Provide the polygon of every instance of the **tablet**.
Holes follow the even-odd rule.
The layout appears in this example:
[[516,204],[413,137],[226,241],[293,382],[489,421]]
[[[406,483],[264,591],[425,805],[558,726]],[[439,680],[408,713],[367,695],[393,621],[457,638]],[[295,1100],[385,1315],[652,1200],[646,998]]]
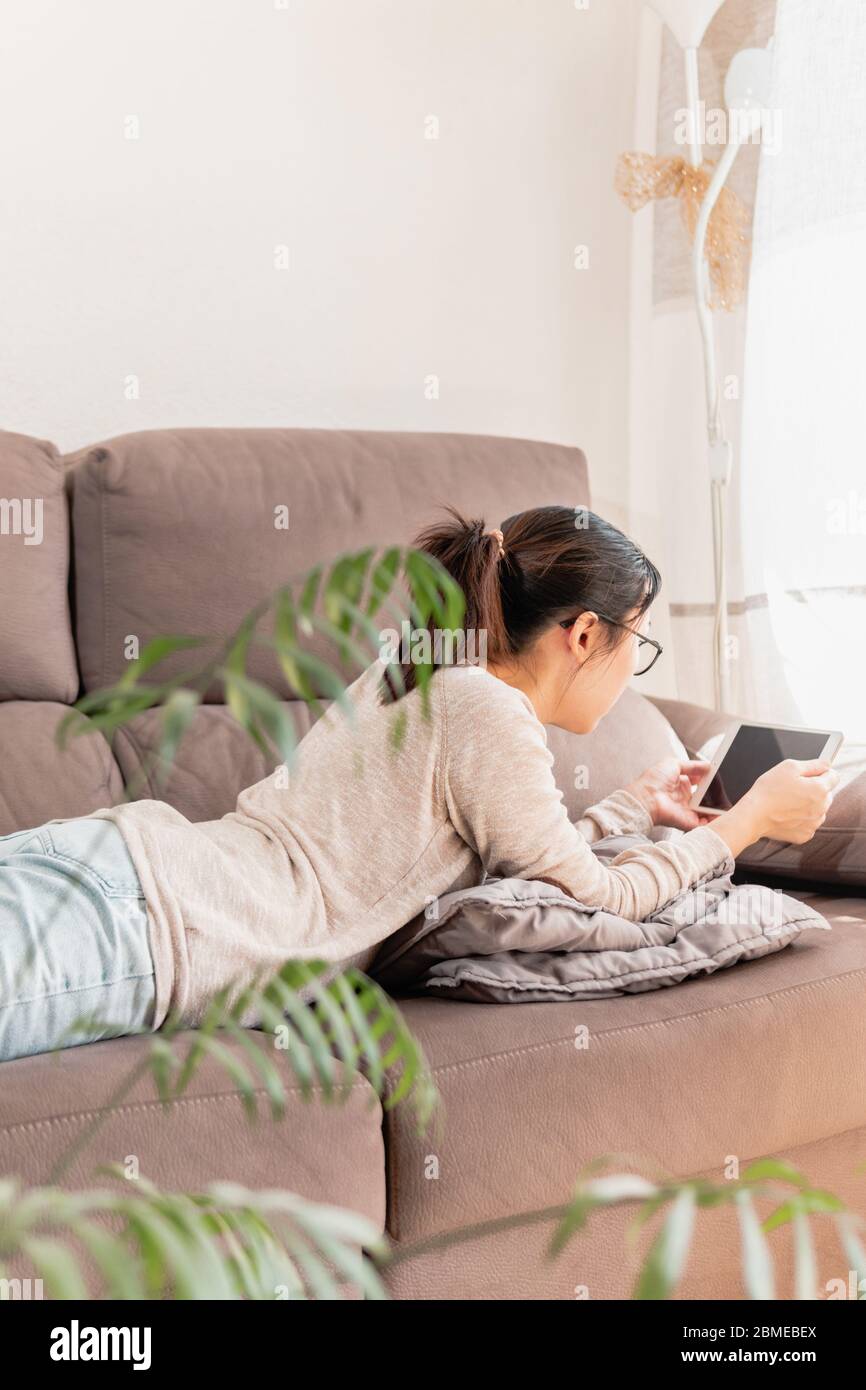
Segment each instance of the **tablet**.
[[691,800],[691,808],[707,815],[718,815],[735,805],[764,772],[785,759],[809,760],[820,759],[833,760],[843,740],[840,732],[740,721],[736,721],[726,733],[713,758],[711,768],[698,785]]

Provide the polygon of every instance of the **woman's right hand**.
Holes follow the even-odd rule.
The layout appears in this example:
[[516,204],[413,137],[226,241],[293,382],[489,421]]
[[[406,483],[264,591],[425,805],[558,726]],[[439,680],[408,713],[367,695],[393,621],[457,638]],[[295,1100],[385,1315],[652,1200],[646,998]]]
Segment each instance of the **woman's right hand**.
[[819,826],[824,822],[839,775],[825,759],[803,760],[786,759],[761,775],[742,799],[741,805],[747,806],[759,831],[757,838],[766,837],[793,844],[802,844],[810,840]]
[[765,837],[791,843],[802,844],[809,840],[824,820],[839,776],[826,760],[798,760],[788,759],[776,765],[761,776],[735,806],[712,820],[710,826],[728,846],[734,859],[749,845]]

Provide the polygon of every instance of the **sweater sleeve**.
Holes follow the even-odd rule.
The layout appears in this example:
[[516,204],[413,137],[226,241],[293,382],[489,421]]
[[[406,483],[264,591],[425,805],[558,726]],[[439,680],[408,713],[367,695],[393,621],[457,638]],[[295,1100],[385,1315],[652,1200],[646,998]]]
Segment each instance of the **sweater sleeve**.
[[624,789],[615,792],[589,808],[574,824],[583,838],[591,843],[608,835],[634,833],[648,835],[653,827],[652,817],[639,799],[630,792]]
[[[729,846],[708,826],[699,827],[677,838],[626,850],[607,862],[596,857],[579,828],[570,821],[553,774],[553,760],[541,725],[527,697],[477,667],[443,689],[445,795],[449,814],[458,832],[478,855],[488,874],[553,882],[590,909],[605,909],[634,922],[643,920],[730,857]],[[586,815],[591,818],[611,801],[609,797]]]

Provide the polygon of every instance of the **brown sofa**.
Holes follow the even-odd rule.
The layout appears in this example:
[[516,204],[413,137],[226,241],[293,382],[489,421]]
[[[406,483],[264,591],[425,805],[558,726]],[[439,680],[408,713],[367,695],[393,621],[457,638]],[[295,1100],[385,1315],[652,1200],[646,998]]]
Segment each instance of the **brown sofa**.
[[[866,880],[842,889],[803,877],[799,890],[831,918],[833,933],[812,933],[775,955],[666,990],[592,1003],[493,1007],[424,999],[405,1000],[404,1013],[430,1060],[444,1103],[442,1126],[421,1137],[406,1106],[384,1112],[361,1074],[342,1109],[293,1094],[286,1120],[249,1126],[227,1073],[208,1061],[184,1099],[164,1109],[147,1078],[140,1079],[93,1139],[83,1142],[62,1181],[84,1183],[99,1164],[137,1156],[142,1172],[158,1183],[188,1190],[218,1178],[289,1189],[364,1212],[389,1232],[396,1256],[386,1278],[396,1298],[609,1299],[629,1296],[638,1254],[625,1247],[626,1211],[601,1212],[555,1261],[546,1257],[548,1239],[580,1167],[602,1153],[631,1154],[679,1175],[721,1176],[729,1161],[777,1155],[866,1213],[866,1052]],[[375,542],[407,541],[443,502],[495,523],[529,504],[589,502],[586,463],[579,449],[487,437],[296,430],[193,430],[130,434],[62,459],[51,445],[17,435],[0,436],[0,751],[0,834],[117,802],[155,745],[155,718],[143,713],[109,745],[97,733],[60,752],[53,741],[58,720],[76,695],[115,680],[126,667],[130,636],[143,644],[156,633],[224,633],[265,594],[322,559]],[[47,1181],[59,1152],[88,1129],[145,1044],[121,1038],[0,1066],[0,1174],[18,1173],[29,1184]],[[710,712],[627,694],[594,736],[583,740],[552,731],[558,777],[571,806],[597,799],[671,748],[695,747],[718,726]],[[231,810],[238,791],[270,770],[260,753],[234,723],[213,690],[181,748],[164,796],[194,820]],[[703,1214],[682,1296],[741,1298],[738,1230],[729,1210]],[[831,1224],[816,1226],[821,1278],[848,1276]],[[41,501],[41,543],[27,543],[25,511],[5,503]],[[790,1235],[776,1234],[782,1294],[791,1293]],[[283,675],[262,656],[254,672],[288,697]],[[590,769],[589,788],[575,793],[577,766]],[[274,526],[275,508],[289,507],[289,530]],[[589,1048],[574,1046],[577,1026],[589,1029]]]

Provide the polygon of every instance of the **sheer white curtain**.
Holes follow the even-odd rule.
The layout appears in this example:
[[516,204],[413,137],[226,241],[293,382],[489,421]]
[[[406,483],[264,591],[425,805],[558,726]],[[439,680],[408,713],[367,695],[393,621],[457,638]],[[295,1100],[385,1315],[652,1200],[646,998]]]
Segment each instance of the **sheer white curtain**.
[[755,717],[843,728],[849,741],[866,741],[866,239],[866,5],[845,0],[777,0],[773,106],[782,114],[779,152],[762,152],[755,209],[746,334],[739,500],[741,613],[734,621],[733,704]]
[[[745,147],[734,167],[731,184],[754,209],[750,282],[746,309],[716,316],[726,429],[734,445],[734,470],[728,504],[729,630],[733,639],[730,708],[753,718],[842,728],[849,748],[866,742],[866,37],[866,2],[852,0],[726,0],[707,32],[700,54],[701,92],[709,109],[721,105],[724,75],[735,51],[746,46],[764,47],[774,33],[774,107],[778,113],[772,150]],[[669,201],[635,215],[632,273],[630,525],[663,570],[665,609],[658,625],[673,659],[657,664],[651,691],[712,705],[712,554],[700,342],[691,290],[687,242],[675,206]],[[635,148],[681,153],[672,140],[676,111],[686,105],[681,53],[670,34],[643,8]]]

